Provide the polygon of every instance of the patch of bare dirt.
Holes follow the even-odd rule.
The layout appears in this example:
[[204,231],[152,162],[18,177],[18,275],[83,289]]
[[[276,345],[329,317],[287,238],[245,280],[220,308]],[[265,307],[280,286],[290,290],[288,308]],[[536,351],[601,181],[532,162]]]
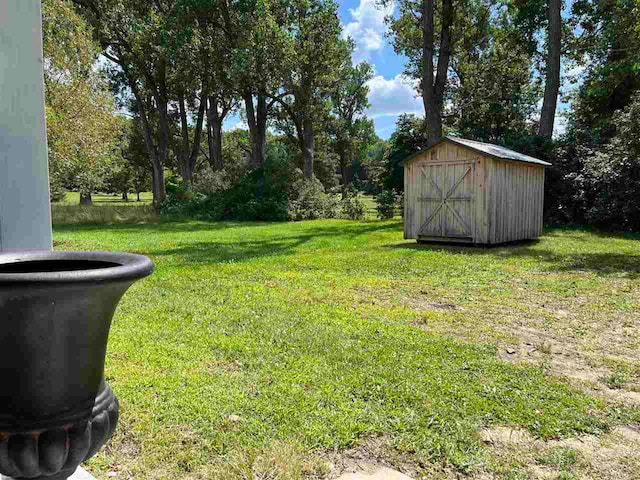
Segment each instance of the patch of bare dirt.
[[326,478],[335,479],[346,473],[353,473],[362,472],[370,474],[383,467],[391,468],[414,478],[420,478],[420,465],[413,459],[398,452],[393,448],[390,438],[386,435],[370,435],[360,440],[357,445],[347,450],[330,452],[326,457],[331,467],[331,474]]
[[533,437],[525,430],[501,426],[495,426],[497,427],[487,428],[480,431],[480,439],[486,444],[494,445],[507,444],[525,445],[533,443],[534,441]]
[[602,379],[612,374],[612,370],[603,365],[594,365],[592,358],[583,353],[573,340],[569,338],[559,340],[547,332],[525,327],[511,327],[510,332],[521,341],[517,343],[499,345],[497,353],[498,357],[504,361],[529,363],[543,365],[548,374],[567,378],[591,393],[604,396],[613,400],[625,403],[632,406],[640,406],[640,393],[631,389],[635,387],[632,381],[620,388],[609,388],[602,383]]
[[495,459],[519,458],[520,463],[526,463],[530,478],[538,479],[557,478],[561,471],[559,466],[541,463],[540,459],[557,449],[565,451],[574,451],[578,453],[578,462],[570,467],[579,478],[610,480],[637,480],[640,476],[640,460],[637,455],[640,450],[640,425],[619,426],[611,432],[600,437],[592,435],[583,435],[568,439],[544,441],[534,438],[525,430],[499,426],[484,429],[479,432],[480,437],[490,450]]

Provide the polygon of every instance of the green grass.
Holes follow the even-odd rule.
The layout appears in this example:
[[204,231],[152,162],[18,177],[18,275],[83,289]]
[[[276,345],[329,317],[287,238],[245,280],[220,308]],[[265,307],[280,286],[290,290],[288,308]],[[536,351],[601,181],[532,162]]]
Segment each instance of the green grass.
[[[129,201],[124,201],[120,194],[113,195],[109,194],[96,194],[92,195],[92,201],[94,205],[112,205],[116,204],[120,206],[138,206],[150,204],[152,202],[153,196],[151,192],[142,192],[140,195],[140,202],[137,201],[137,196],[135,193],[129,194]],[[63,200],[59,202],[55,202],[55,205],[79,205],[80,196],[78,192],[67,192]]]
[[79,205],[79,192],[67,192],[63,201],[52,203],[52,221],[54,225],[68,225],[87,224],[98,225],[155,223],[159,221],[159,216],[151,205],[152,199],[152,193],[141,193],[141,202],[137,201],[137,195],[131,195],[130,201],[123,201],[120,195],[96,194],[92,196],[93,205]]
[[128,201],[123,201],[120,195],[97,194],[92,196],[93,205],[79,205],[79,192],[67,192],[63,201],[52,203],[52,221],[54,225],[64,225],[87,224],[99,225],[124,224],[154,223],[159,221],[159,217],[151,205],[152,193],[141,193],[141,201],[137,203],[137,197],[133,194]]
[[[536,332],[573,346],[601,368],[605,358],[626,352],[626,362],[637,361],[640,258],[638,236],[612,237],[576,230],[551,230],[540,242],[493,248],[430,246],[402,240],[400,221],[355,222],[334,220],[279,224],[182,222],[147,225],[59,226],[54,229],[57,248],[121,250],[150,255],[158,267],[153,276],[131,288],[118,310],[110,339],[106,376],[121,400],[122,420],[115,440],[89,467],[104,479],[107,471],[122,472],[122,478],[299,478],[313,474],[322,479],[328,470],[325,459],[374,435],[388,440],[393,454],[410,460],[422,470],[472,472],[487,468],[490,452],[479,439],[479,429],[494,425],[521,426],[543,440],[606,431],[613,425],[640,420],[639,410],[592,395],[535,363],[504,362],[498,355],[502,342],[513,343],[520,331]],[[614,345],[600,340],[619,331],[624,324],[628,334]]]

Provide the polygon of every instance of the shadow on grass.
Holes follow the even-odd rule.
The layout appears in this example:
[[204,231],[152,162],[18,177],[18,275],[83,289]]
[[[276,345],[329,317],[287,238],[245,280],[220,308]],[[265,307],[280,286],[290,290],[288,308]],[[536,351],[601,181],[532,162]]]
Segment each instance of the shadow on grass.
[[[369,221],[357,222],[337,220],[333,223],[325,224],[319,227],[308,228],[309,222],[271,222],[249,221],[234,221],[230,220],[210,222],[180,219],[162,219],[158,222],[133,224],[64,224],[54,225],[54,232],[89,232],[114,231],[126,233],[170,233],[174,234],[203,231],[214,231],[238,228],[267,227],[282,228],[288,232],[292,231],[290,227],[300,225],[303,229],[304,233],[317,236],[342,235],[351,236],[363,235],[378,230],[389,230],[400,229],[402,224],[398,221],[393,222]],[[276,238],[275,231],[272,238]]]
[[56,232],[87,232],[92,233],[117,232],[124,235],[167,234],[175,235],[180,233],[211,232],[235,229],[263,227],[265,231],[258,234],[249,233],[238,240],[224,238],[222,242],[215,234],[208,237],[212,240],[202,241],[181,241],[177,236],[177,246],[169,249],[155,249],[145,252],[155,258],[166,257],[179,257],[185,264],[209,264],[246,261],[260,257],[284,255],[293,255],[298,248],[314,240],[325,238],[349,240],[377,232],[382,232],[400,229],[400,222],[381,222],[377,221],[356,223],[336,221],[318,226],[304,222],[296,223],[268,222],[244,222],[225,221],[221,222],[191,222],[187,223],[165,222],[157,224],[123,225],[62,225],[54,227]]
[[319,228],[305,229],[303,233],[296,235],[279,235],[261,239],[254,239],[229,242],[206,241],[202,242],[189,242],[172,249],[153,251],[154,257],[179,256],[188,264],[205,264],[246,261],[257,258],[268,256],[293,255],[297,249],[310,242],[324,237],[350,239],[378,231],[384,231],[398,228],[394,223],[364,223],[362,224],[335,226],[324,226]]
[[626,273],[633,278],[640,277],[640,255],[596,252],[562,253],[546,249],[532,248],[540,243],[539,239],[492,246],[485,246],[455,245],[443,243],[400,243],[388,246],[392,248],[420,251],[437,251],[470,255],[490,256],[498,259],[517,258],[530,258],[545,263],[546,270],[559,272],[568,271],[581,272],[593,272],[599,274]]
[[177,256],[183,260],[185,264],[207,264],[241,262],[263,257],[292,254],[296,249],[314,238],[310,236],[301,236],[299,237],[278,240],[244,241],[232,243],[218,242],[202,242],[190,243],[171,249],[155,251],[152,254],[154,258]]
[[55,232],[103,232],[107,230],[111,232],[128,233],[173,233],[222,230],[232,228],[269,225],[268,223],[250,222],[233,222],[229,221],[217,222],[203,222],[171,220],[161,220],[157,222],[142,223],[100,224],[54,224],[53,228]]

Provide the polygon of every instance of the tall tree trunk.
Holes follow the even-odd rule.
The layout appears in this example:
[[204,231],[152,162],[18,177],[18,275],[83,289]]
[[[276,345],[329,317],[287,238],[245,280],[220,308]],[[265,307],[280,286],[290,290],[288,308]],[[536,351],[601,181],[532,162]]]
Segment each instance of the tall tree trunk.
[[157,169],[156,176],[156,185],[157,193],[154,199],[154,205],[159,209],[161,204],[167,197],[167,190],[164,181],[164,167],[167,163],[169,156],[169,140],[170,136],[169,107],[169,98],[165,81],[166,75],[163,68],[160,73],[160,84],[153,92],[158,111],[158,125],[159,129],[158,142],[158,156],[157,165],[154,165],[154,169]]
[[429,145],[435,144],[442,136],[442,118],[443,102],[448,72],[451,49],[451,29],[454,19],[454,9],[452,0],[443,0],[439,51],[436,74],[434,80],[434,32],[435,0],[422,0],[423,55],[422,76],[421,84],[423,92],[423,103],[425,110],[425,124]]
[[338,149],[339,161],[341,173],[341,187],[342,199],[345,200],[348,195],[348,189],[349,181],[348,174],[347,157],[346,152],[344,146],[340,140],[338,142]]
[[160,205],[166,197],[166,191],[164,171],[163,167],[157,162],[152,163],[152,184],[153,200],[153,204],[156,209],[159,209]]
[[266,145],[267,114],[268,113],[267,102],[267,96],[260,92],[257,97],[256,120],[257,129],[256,142],[256,153],[255,153],[257,168],[263,168],[264,164]]
[[80,205],[92,205],[92,197],[90,193],[89,194],[83,193],[81,191],[80,196],[80,202],[79,200]]
[[129,198],[128,200],[128,193],[127,191],[123,191],[122,194],[122,200],[126,202],[128,202]]
[[303,171],[305,179],[313,179],[314,173],[315,138],[313,124],[313,120],[308,113],[304,116],[302,124],[303,146]]
[[561,4],[561,0],[548,0],[548,48],[546,64],[546,74],[544,98],[539,126],[538,135],[549,139],[552,137],[554,125],[557,102],[560,86],[561,50]]
[[264,155],[266,143],[266,131],[267,109],[266,95],[258,94],[256,107],[254,109],[253,100],[253,95],[248,88],[243,95],[250,134],[251,145],[250,168],[252,169],[264,167]]
[[140,193],[139,191],[135,193],[137,193],[137,202],[141,202]]
[[130,85],[134,94],[138,108],[142,125],[145,148],[150,158],[150,162],[152,166],[152,182],[153,202],[154,208],[159,208],[160,203],[166,198],[166,191],[164,183],[164,165],[161,160],[159,153],[154,144],[153,137],[153,132],[149,122],[146,110],[146,106],[135,81],[129,81]]
[[179,97],[179,106],[181,122],[182,142],[182,146],[180,154],[181,172],[183,182],[188,185],[192,185],[193,181],[193,172],[195,168],[200,148],[200,144],[202,132],[207,101],[207,93],[203,92],[198,111],[196,123],[194,130],[194,134],[193,145],[190,141],[187,114],[185,102],[183,95]]
[[341,195],[343,200],[347,199],[348,195],[349,188],[350,182],[348,182],[347,178],[348,172],[348,168],[346,164],[341,162],[341,168],[342,182]]
[[214,96],[209,97],[209,102],[207,112],[208,141],[209,159],[212,169],[216,171],[222,170],[224,167],[222,152],[222,125],[223,119],[218,110],[218,99]]
[[192,183],[192,172],[190,168],[189,153],[190,155],[190,147],[188,123],[186,108],[184,96],[180,95],[179,98],[179,109],[181,128],[182,145],[179,153],[180,167],[182,179],[184,184],[191,185]]

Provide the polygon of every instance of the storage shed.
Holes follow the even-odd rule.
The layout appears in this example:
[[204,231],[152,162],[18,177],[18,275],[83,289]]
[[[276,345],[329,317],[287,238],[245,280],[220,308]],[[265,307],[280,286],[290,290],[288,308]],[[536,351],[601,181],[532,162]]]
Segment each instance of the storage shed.
[[434,145],[411,156],[403,162],[405,199],[404,212],[404,235],[406,239],[484,244],[492,244],[536,238],[542,233],[545,167],[550,163],[495,145],[449,136]]

